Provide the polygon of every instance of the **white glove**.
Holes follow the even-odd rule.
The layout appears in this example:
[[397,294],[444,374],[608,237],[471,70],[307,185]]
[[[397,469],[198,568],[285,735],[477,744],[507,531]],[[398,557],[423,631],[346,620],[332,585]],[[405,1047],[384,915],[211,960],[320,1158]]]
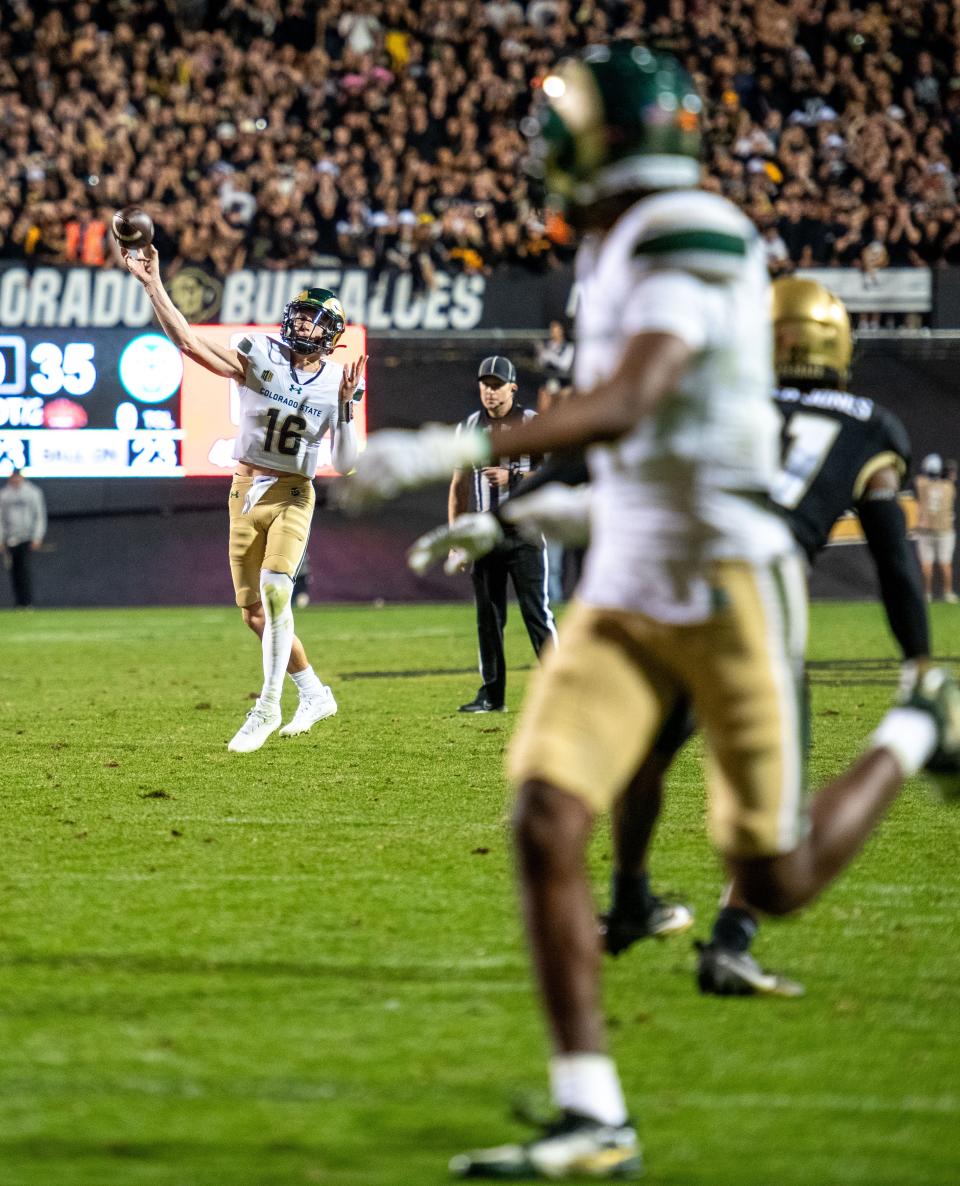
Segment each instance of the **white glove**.
[[419,487],[450,476],[453,470],[488,464],[490,460],[490,437],[482,431],[462,431],[439,425],[429,425],[417,431],[389,430],[373,434],[357,462],[355,472],[341,485],[340,503],[348,509],[359,510],[393,498],[404,490]]
[[419,537],[408,551],[407,561],[410,568],[420,576],[432,565],[445,557],[444,570],[447,575],[455,575],[467,563],[486,555],[503,539],[502,529],[494,516],[488,513],[473,513],[459,515],[449,526],[440,526]]
[[459,575],[466,572],[467,566],[471,563],[471,559],[467,552],[460,548],[454,548],[450,552],[444,564],[444,571],[447,576]]
[[520,534],[530,542],[539,542],[541,535],[550,541],[569,546],[583,546],[589,542],[590,526],[589,522],[591,491],[589,485],[572,487],[557,483],[550,483],[528,495],[524,494],[507,502],[500,509],[501,518],[517,527]]

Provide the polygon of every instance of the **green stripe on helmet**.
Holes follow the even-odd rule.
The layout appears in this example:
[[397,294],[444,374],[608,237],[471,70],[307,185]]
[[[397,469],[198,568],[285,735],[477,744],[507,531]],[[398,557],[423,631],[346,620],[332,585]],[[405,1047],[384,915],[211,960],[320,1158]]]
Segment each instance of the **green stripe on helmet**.
[[302,290],[293,297],[291,303],[297,305],[306,305],[319,308],[324,307],[333,307],[338,311],[342,312],[339,300],[333,292],[326,289],[314,287],[309,289]]
[[747,242],[743,237],[733,234],[704,229],[691,229],[672,232],[642,240],[635,245],[634,255],[653,255],[691,251],[705,251],[723,253],[730,255],[746,256]]

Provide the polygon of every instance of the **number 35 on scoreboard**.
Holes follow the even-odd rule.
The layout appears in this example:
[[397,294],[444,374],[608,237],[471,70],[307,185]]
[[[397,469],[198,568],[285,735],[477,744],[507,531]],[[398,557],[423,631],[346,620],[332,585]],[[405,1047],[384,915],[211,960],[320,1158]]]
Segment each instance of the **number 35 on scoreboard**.
[[74,397],[81,397],[90,393],[96,384],[97,372],[94,364],[95,348],[92,343],[72,341],[61,345],[48,341],[37,342],[30,351],[29,359],[33,370],[28,379],[27,344],[21,335],[0,335],[0,396],[19,396],[31,391],[38,396],[49,397],[63,392]]
[[[236,382],[215,375],[184,356],[184,369],[181,393],[181,425],[184,431],[182,462],[186,476],[226,475],[231,472],[235,464],[234,447],[239,421],[239,397]],[[250,333],[277,335],[278,326],[196,326],[200,333],[223,346],[232,347]],[[336,362],[345,365],[366,354],[366,331],[364,326],[348,325],[334,355]],[[366,437],[367,397],[354,405],[354,420],[359,446],[363,448]],[[317,477],[335,476],[329,457],[330,443],[327,437],[322,444]]]

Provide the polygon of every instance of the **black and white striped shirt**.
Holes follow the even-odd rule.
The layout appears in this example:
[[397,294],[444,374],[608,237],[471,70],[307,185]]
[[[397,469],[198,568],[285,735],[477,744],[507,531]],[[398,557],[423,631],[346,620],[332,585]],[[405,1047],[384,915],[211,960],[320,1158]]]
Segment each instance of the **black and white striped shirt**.
[[[507,500],[526,475],[540,464],[541,458],[525,455],[518,459],[506,459],[492,460],[490,465],[510,470],[510,478],[507,487],[493,486],[484,476],[481,468],[473,468],[472,473],[470,510],[476,512],[493,512]],[[533,409],[527,408],[515,400],[509,412],[504,417],[496,418],[490,416],[483,407],[469,416],[458,425],[457,432],[479,428],[489,430],[493,424],[501,425],[508,430],[511,424],[524,424],[537,415]]]

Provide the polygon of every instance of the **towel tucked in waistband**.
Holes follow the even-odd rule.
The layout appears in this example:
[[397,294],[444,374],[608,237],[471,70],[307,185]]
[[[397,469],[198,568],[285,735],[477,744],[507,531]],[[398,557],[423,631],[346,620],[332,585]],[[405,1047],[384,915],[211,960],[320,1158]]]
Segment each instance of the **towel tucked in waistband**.
[[272,485],[278,481],[277,476],[260,475],[254,478],[244,500],[242,514],[248,514],[268,491]]

